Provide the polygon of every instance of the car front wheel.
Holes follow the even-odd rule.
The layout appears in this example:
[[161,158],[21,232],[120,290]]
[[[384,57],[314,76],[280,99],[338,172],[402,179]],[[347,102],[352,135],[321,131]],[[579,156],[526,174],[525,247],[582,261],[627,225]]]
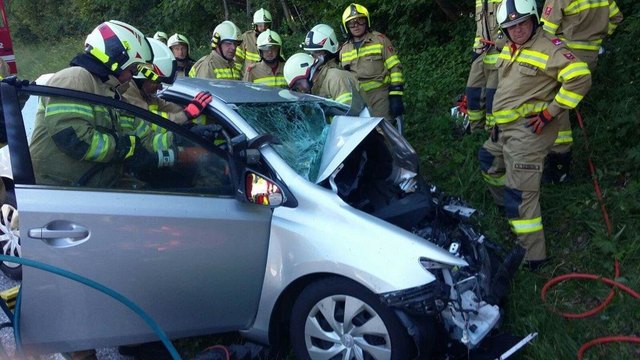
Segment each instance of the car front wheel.
[[402,325],[393,311],[380,302],[377,296],[362,286],[349,280],[341,278],[328,278],[308,285],[296,300],[292,310],[290,329],[290,335],[296,359],[328,359],[345,359],[405,360],[410,359],[412,344],[406,328]]
[[[0,247],[3,255],[21,257],[21,252],[18,209],[17,211],[14,198],[11,193],[7,193],[7,200],[0,208]],[[0,264],[0,269],[10,278],[16,280],[21,280],[22,276],[22,268],[20,264],[16,263],[2,261]]]

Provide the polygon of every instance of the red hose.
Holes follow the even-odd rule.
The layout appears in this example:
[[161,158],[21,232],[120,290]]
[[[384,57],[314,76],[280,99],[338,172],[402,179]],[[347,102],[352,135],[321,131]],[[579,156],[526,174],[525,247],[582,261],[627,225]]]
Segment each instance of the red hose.
[[[609,293],[603,302],[592,309],[582,313],[564,313],[555,309],[551,310],[566,318],[573,319],[585,318],[593,315],[604,309],[612,300],[615,295],[615,287],[629,294],[636,299],[640,299],[640,294],[628,287],[611,279],[591,274],[579,273],[572,273],[553,278],[544,285],[541,291],[541,298],[544,303],[548,290],[552,287],[562,282],[575,279],[580,280],[593,280],[600,281],[612,287]],[[577,359],[581,360],[584,353],[587,349],[595,345],[603,344],[613,342],[627,342],[640,343],[640,337],[628,336],[607,336],[594,339],[582,345],[578,351]],[[588,160],[590,174],[593,181],[594,187],[607,229],[608,234],[611,235],[613,231],[613,227],[608,215],[597,178],[595,167],[590,156]],[[577,119],[580,127],[583,131],[585,145],[589,150],[589,145],[587,133],[583,123],[582,117],[580,112],[576,110]],[[620,277],[620,267],[617,258],[614,263],[615,273],[615,278]]]

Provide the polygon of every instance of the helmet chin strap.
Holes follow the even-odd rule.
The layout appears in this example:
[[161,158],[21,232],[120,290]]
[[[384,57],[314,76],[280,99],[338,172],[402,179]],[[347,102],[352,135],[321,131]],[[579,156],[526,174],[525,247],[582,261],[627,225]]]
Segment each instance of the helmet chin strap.
[[220,54],[222,58],[228,61],[232,61],[233,59],[233,58],[231,59],[227,58],[224,54],[221,49],[221,46],[222,42],[220,42],[216,47],[215,51],[216,51]]

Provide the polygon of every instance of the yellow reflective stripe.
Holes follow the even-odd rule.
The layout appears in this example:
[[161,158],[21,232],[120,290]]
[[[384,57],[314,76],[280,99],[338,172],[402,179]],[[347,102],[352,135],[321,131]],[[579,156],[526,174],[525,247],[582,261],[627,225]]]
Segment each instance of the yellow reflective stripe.
[[579,76],[589,75],[590,73],[588,66],[585,62],[574,62],[565,67],[559,71],[557,79],[561,82],[572,79]]
[[89,148],[83,157],[83,160],[92,161],[103,161],[106,157],[109,150],[110,136],[106,134],[95,131],[94,132],[91,143]]
[[394,55],[385,60],[385,63],[386,68],[390,70],[397,65],[401,64],[397,55]]
[[159,134],[155,134],[152,143],[152,147],[154,151],[162,150],[166,150],[170,148],[169,142],[170,133],[163,133]]
[[500,187],[504,186],[506,179],[506,174],[504,174],[500,176],[496,176],[489,174],[485,172],[482,172],[483,180],[488,184],[494,186]]
[[381,87],[385,85],[385,83],[377,81],[367,81],[369,82],[364,82],[360,83],[360,86],[362,90],[366,91],[370,91]]
[[245,51],[239,47],[236,48],[236,52],[235,54],[237,58],[244,60],[246,56]]
[[404,78],[402,73],[400,72],[392,72],[390,75],[390,79],[392,83],[404,83]]
[[520,62],[526,63],[537,67],[542,69],[546,69],[546,65],[549,58],[549,56],[541,52],[526,49],[522,49],[522,51],[517,55],[516,60]]
[[559,131],[556,139],[553,144],[562,144],[573,143],[572,131],[570,130],[566,130],[564,131]]
[[236,62],[234,66],[237,71],[242,71],[243,63],[239,62]]
[[94,115],[93,108],[88,105],[84,105],[76,103],[50,103],[46,108],[45,117],[53,116],[61,114],[75,114],[83,117],[87,117],[93,119]]
[[602,42],[602,39],[582,41],[570,41],[565,38],[561,36],[559,38],[564,42],[566,43],[569,48],[574,49],[587,50],[591,50],[595,51],[599,50],[600,46]]
[[370,55],[382,54],[382,50],[383,46],[382,44],[372,44],[374,45],[362,46],[359,50],[355,49],[345,52],[341,54],[341,62],[348,62],[353,60],[359,58]]
[[565,89],[564,87],[561,87],[557,95],[555,96],[554,100],[560,104],[567,106],[571,109],[575,108],[584,96],[580,94],[575,93]]
[[483,110],[475,110],[467,109],[468,117],[469,121],[478,121],[482,120],[485,116],[485,111]]
[[499,54],[497,53],[494,53],[490,54],[486,54],[483,59],[483,63],[487,64],[492,65],[496,64],[498,57]]
[[240,72],[235,68],[215,68],[217,69],[213,69],[214,74],[216,78],[221,79],[233,79],[237,80],[240,79]]
[[256,62],[260,61],[260,57],[259,54],[253,52],[247,51],[246,52],[246,59],[252,61]]
[[547,108],[547,102],[537,102],[535,103],[527,103],[522,105],[516,109],[508,109],[496,111],[493,111],[493,115],[496,123],[502,124],[514,121],[521,117],[525,117],[531,115],[536,114],[542,111]]
[[398,95],[402,96],[403,95],[403,91],[393,90],[394,91],[390,91],[389,94],[390,95]]
[[266,85],[276,87],[283,87],[287,86],[287,83],[283,75],[279,75],[275,76],[269,76],[253,80],[254,83]]
[[543,30],[553,35],[555,35],[559,25],[552,22],[547,19],[543,19]]
[[613,17],[619,13],[620,11],[615,1],[612,1],[609,5],[609,18]]
[[130,116],[122,116],[122,114],[119,118],[120,126],[124,129],[130,130],[133,131],[134,129],[134,118]]
[[346,92],[341,94],[334,99],[335,101],[344,104],[350,104],[352,100],[352,93],[350,92]]
[[474,39],[473,48],[479,48],[483,47],[483,45],[480,40],[483,39],[480,37],[475,37]]
[[511,226],[513,232],[517,234],[524,234],[531,233],[543,230],[543,227],[541,217],[536,217],[538,218],[518,220],[510,219],[509,222]]
[[486,126],[494,126],[495,124],[495,117],[491,114],[486,114]]
[[191,122],[192,122],[199,125],[205,125],[206,123],[206,117],[205,115],[201,115],[196,118],[191,120]]
[[575,1],[568,5],[564,10],[564,15],[574,15],[578,13],[589,9],[601,7],[605,7],[609,6],[609,0],[598,1],[590,0],[581,0],[579,1]]
[[618,25],[619,24],[614,24],[616,23],[609,22],[608,26],[608,30],[607,34],[610,35],[612,35],[615,31]]

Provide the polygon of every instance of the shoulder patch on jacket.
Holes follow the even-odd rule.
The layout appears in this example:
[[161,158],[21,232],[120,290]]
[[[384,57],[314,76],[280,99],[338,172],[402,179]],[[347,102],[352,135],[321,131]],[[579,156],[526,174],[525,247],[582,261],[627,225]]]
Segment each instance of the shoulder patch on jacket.
[[556,37],[556,38],[551,39],[551,41],[554,45],[558,46],[563,44],[562,40]]
[[551,7],[553,6],[548,6],[546,7],[545,7],[544,11],[544,15],[547,16],[551,14],[553,8]]
[[576,60],[576,58],[574,54],[570,52],[566,53],[563,53],[563,56],[569,60],[572,61]]

